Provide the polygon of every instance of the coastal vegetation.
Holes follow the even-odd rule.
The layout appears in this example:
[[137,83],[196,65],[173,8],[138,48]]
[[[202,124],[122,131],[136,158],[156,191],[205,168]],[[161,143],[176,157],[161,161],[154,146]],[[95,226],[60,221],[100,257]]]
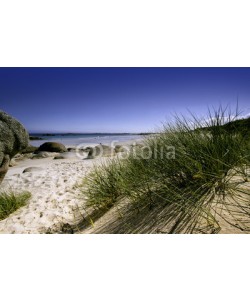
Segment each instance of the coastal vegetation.
[[[119,205],[126,199],[132,210],[137,212],[134,217],[138,216],[141,212],[151,214],[151,219],[164,225],[168,233],[216,233],[220,231],[219,219],[227,222],[243,231],[249,231],[250,208],[249,191],[244,185],[249,179],[250,148],[249,135],[249,119],[239,120],[238,109],[233,113],[227,109],[220,108],[209,113],[205,119],[199,119],[193,116],[187,118],[176,116],[175,122],[163,126],[162,131],[158,134],[145,137],[143,148],[134,148],[126,159],[116,158],[104,164],[95,168],[84,181],[84,192],[87,196],[87,206],[100,211],[107,211],[111,208]],[[130,224],[126,223],[127,229],[123,229],[119,232],[138,232],[138,223],[130,219]],[[169,156],[169,146],[173,151]],[[155,210],[155,214],[150,213]]]
[[27,201],[31,196],[30,192],[15,193],[11,191],[9,192],[0,192],[0,220],[2,220],[6,218],[12,213],[21,207],[25,205],[26,205]]

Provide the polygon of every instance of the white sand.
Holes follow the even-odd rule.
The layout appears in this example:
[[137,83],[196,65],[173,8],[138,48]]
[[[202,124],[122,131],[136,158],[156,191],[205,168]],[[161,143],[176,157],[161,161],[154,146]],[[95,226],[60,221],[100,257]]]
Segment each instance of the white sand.
[[[32,196],[25,205],[0,222],[0,233],[56,233],[60,232],[64,224],[75,225],[82,221],[85,214],[84,205],[86,201],[83,195],[77,187],[92,168],[94,166],[107,160],[108,158],[83,159],[84,155],[80,158],[73,152],[63,154],[67,159],[54,159],[55,153],[52,157],[37,159],[28,159],[18,162],[17,166],[11,167],[8,172],[1,185],[0,191],[12,191],[16,193],[24,191],[29,191]],[[129,141],[118,143],[127,146],[142,141],[142,138],[137,140]],[[34,168],[31,172],[23,173],[25,169],[30,167]]]
[[[80,159],[73,153],[67,153],[67,159],[55,160],[51,157],[42,159],[27,159],[20,162],[17,166],[10,168],[1,186],[1,190],[11,190],[15,192],[29,191],[32,195],[26,206],[19,209],[4,220],[0,221],[0,233],[56,233],[61,232],[63,224],[68,224],[74,227],[82,221],[86,215],[84,208],[86,200],[83,195],[76,186],[88,173],[92,169],[93,165],[97,165],[110,158],[97,158],[93,160],[86,160]],[[152,214],[137,216],[135,225],[130,219],[130,225],[126,219],[121,218],[121,214],[125,216],[130,215],[127,209],[126,198],[124,203],[119,204],[119,211],[116,206],[110,210],[99,219],[95,221],[94,228],[90,224],[82,230],[80,229],[79,233],[112,233],[134,231],[138,233],[157,233],[159,228],[164,232],[168,232],[167,224],[156,222],[149,231],[147,226],[152,220]],[[221,227],[220,233],[249,233],[249,216],[238,215],[237,221],[225,212],[224,216],[231,222],[226,222],[220,217],[218,220]],[[39,168],[31,172],[23,173],[24,170],[29,167]],[[250,187],[250,183],[247,182],[241,185],[249,191]],[[237,223],[243,228],[247,225],[246,230],[241,230],[233,225]]]
[[[20,162],[17,166],[10,168],[1,186],[1,190],[11,190],[16,192],[27,191],[31,192],[32,196],[27,205],[19,209],[4,220],[0,221],[0,233],[34,233],[59,232],[63,224],[68,224],[72,225],[78,222],[81,217],[81,208],[85,201],[83,196],[80,197],[76,184],[81,182],[84,177],[89,171],[93,165],[104,159],[84,160],[77,158],[73,152],[70,158],[59,160],[54,160],[53,157],[41,159],[28,159]],[[23,174],[23,170],[28,167],[38,167],[39,169]]]

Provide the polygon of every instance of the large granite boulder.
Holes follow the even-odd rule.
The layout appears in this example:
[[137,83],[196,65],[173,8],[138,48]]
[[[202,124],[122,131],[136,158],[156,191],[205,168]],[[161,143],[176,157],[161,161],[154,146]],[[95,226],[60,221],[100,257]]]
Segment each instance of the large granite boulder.
[[38,152],[42,151],[49,152],[57,152],[61,153],[63,152],[67,152],[67,151],[66,147],[62,144],[54,142],[47,142],[43,144],[42,144],[37,151]]
[[4,178],[4,177],[8,170],[10,161],[15,155],[23,150],[28,147],[29,143],[29,135],[21,123],[20,123],[15,119],[4,112],[0,110],[0,184]]
[[65,153],[57,154],[54,158],[55,160],[60,159],[76,159],[76,157],[77,157],[75,153],[71,152],[67,152]]

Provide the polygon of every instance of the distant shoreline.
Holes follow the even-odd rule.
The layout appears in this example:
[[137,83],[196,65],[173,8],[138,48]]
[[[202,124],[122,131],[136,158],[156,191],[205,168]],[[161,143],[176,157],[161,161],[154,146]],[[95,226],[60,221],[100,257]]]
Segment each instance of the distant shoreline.
[[112,143],[121,144],[134,141],[143,139],[143,135],[135,134],[113,134],[115,133],[109,134],[103,134],[105,133],[100,134],[96,133],[97,134],[55,134],[43,135],[41,134],[31,135],[30,144],[33,146],[38,147],[46,142],[55,142],[60,143],[68,147],[74,147],[83,144],[89,146],[97,145],[101,143],[105,145],[111,145]]
[[89,136],[87,135],[91,136],[95,135],[104,136],[117,136],[134,135],[147,135],[156,134],[151,132],[145,133],[97,133],[99,132],[95,133],[32,133],[31,131],[30,136],[30,137],[51,136],[78,136],[80,135]]

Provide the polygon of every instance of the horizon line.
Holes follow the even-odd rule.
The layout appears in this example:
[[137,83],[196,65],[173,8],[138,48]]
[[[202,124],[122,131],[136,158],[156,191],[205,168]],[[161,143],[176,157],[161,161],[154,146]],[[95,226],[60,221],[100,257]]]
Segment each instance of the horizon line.
[[32,131],[28,130],[28,133],[31,134],[64,134],[71,135],[76,134],[74,135],[79,134],[134,134],[151,133],[149,132],[145,132],[147,131],[143,132],[144,131],[140,132],[54,132],[38,131],[40,132],[36,131]]

